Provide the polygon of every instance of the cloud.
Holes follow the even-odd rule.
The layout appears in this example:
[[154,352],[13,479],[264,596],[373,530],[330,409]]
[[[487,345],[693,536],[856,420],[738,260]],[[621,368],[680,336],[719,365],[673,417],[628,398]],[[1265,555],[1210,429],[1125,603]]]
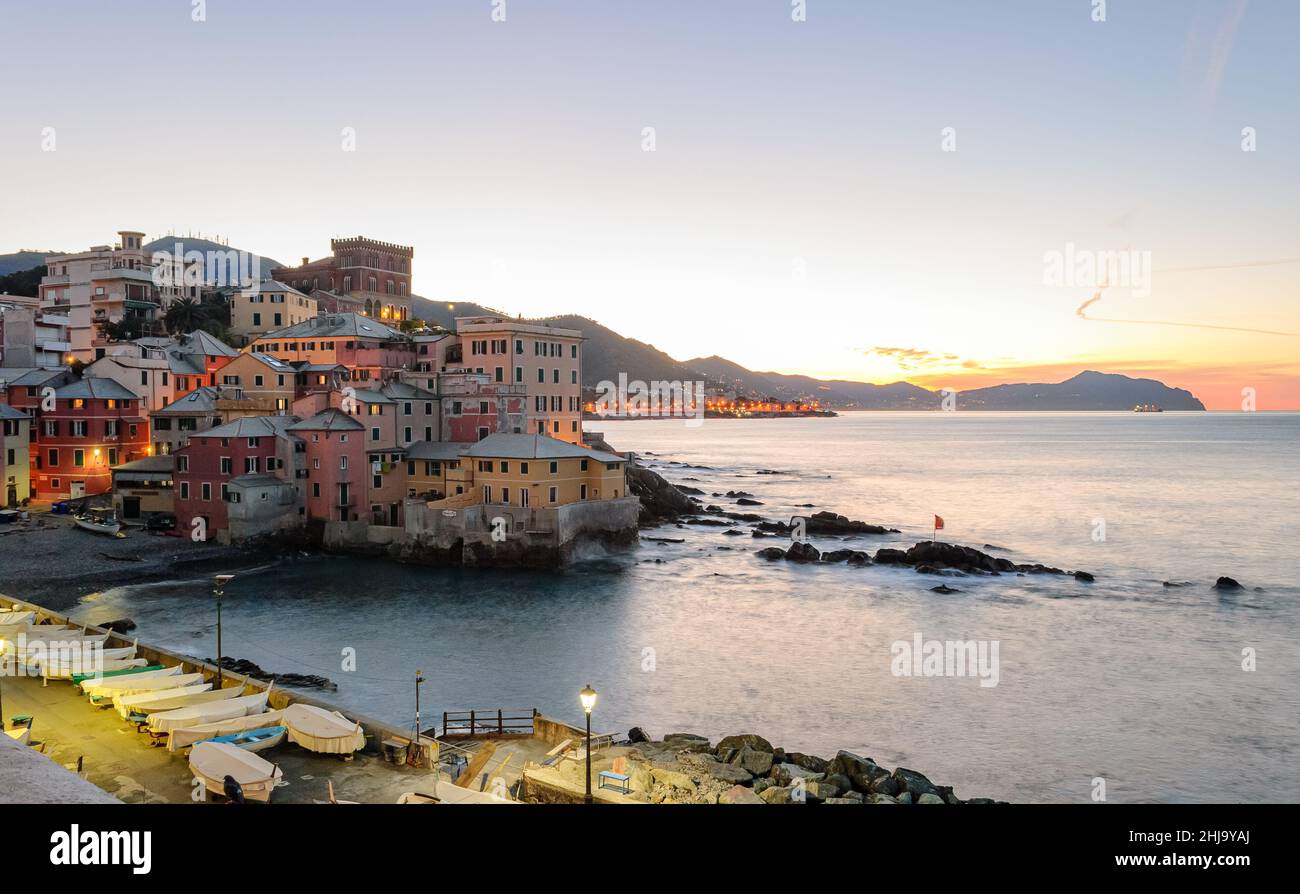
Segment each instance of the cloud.
[[1250,0],[1231,0],[1225,13],[1215,26],[1213,35],[1209,39],[1207,48],[1202,38],[1200,13],[1194,14],[1184,46],[1186,64],[1198,70],[1196,77],[1201,81],[1201,92],[1208,106],[1213,107],[1220,92],[1240,25],[1246,14]]
[[950,364],[960,359],[957,355],[949,353],[937,353],[922,349],[896,347],[876,346],[862,351],[867,356],[874,356],[893,360],[900,369],[907,370]]

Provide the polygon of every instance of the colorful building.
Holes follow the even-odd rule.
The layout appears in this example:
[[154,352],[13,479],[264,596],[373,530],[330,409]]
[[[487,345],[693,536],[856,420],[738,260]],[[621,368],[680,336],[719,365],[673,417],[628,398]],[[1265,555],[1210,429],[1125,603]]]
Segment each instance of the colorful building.
[[241,343],[245,344],[268,332],[290,327],[313,318],[317,315],[317,301],[292,286],[277,280],[262,280],[257,285],[232,291],[229,298],[230,316],[230,331],[241,339]]
[[353,384],[381,383],[414,366],[417,356],[415,343],[410,337],[377,320],[353,313],[343,313],[318,316],[304,322],[265,334],[253,340],[245,351],[265,354],[287,362],[317,365],[343,365],[351,370]]
[[299,267],[277,269],[276,275],[278,279],[308,293],[319,290],[333,295],[323,298],[322,303],[328,303],[330,297],[338,296],[343,299],[328,308],[331,312],[350,310],[375,319],[397,322],[411,319],[411,273],[414,247],[359,237],[330,240],[331,256],[314,261],[304,256]]
[[191,437],[244,416],[271,415],[275,413],[275,403],[271,400],[246,397],[239,386],[201,386],[161,409],[149,414],[153,454],[162,456],[169,455],[187,444]]
[[55,389],[49,409],[37,396],[32,482],[33,495],[42,499],[62,499],[106,493],[111,489],[111,466],[146,456],[149,451],[149,427],[140,399],[132,392],[111,379],[87,378]]
[[30,465],[31,417],[27,413],[4,404],[0,404],[0,507],[15,508],[31,498]]
[[[175,450],[175,511],[178,527],[194,540],[231,539],[231,520],[247,521],[248,509],[256,510],[266,502],[269,517],[291,516],[286,521],[297,524],[300,514],[296,510],[301,504],[299,487],[304,471],[303,452],[300,442],[288,429],[295,421],[293,417],[277,415],[242,417],[191,437],[188,444]],[[249,489],[260,506],[231,510],[233,504],[242,504]],[[242,531],[235,534],[236,538],[251,532]]]

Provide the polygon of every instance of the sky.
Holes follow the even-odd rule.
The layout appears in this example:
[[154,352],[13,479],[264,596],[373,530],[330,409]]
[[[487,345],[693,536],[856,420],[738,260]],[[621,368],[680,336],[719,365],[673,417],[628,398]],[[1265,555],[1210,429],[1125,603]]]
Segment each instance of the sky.
[[327,255],[330,237],[360,235],[415,246],[415,293],[529,316],[580,313],[683,359],[718,354],[755,370],[963,389],[1007,381],[1058,381],[1086,368],[1149,376],[1192,390],[1214,409],[1300,409],[1300,53],[1300,5],[1291,0],[806,0],[431,0],[362,4],[315,0],[138,0],[121,3],[0,1],[8,39],[0,64],[0,250],[76,250],[112,241],[119,229],[211,235],[286,263]]

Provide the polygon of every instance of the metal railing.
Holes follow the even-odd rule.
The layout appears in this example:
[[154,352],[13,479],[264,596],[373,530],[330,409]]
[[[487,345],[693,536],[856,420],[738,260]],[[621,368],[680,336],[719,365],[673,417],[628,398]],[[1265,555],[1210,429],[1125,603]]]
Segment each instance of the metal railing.
[[443,725],[442,739],[468,738],[486,736],[531,736],[534,732],[534,719],[537,713],[535,709],[509,709],[500,708],[495,709],[443,712]]

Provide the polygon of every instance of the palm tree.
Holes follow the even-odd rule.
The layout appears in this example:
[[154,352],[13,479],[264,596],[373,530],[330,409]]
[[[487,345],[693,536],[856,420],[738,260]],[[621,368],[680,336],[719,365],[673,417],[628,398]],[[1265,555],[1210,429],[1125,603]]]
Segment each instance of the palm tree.
[[186,297],[180,297],[170,305],[164,315],[164,320],[169,331],[175,334],[191,331],[200,326],[205,319],[206,315],[201,304],[192,298]]

